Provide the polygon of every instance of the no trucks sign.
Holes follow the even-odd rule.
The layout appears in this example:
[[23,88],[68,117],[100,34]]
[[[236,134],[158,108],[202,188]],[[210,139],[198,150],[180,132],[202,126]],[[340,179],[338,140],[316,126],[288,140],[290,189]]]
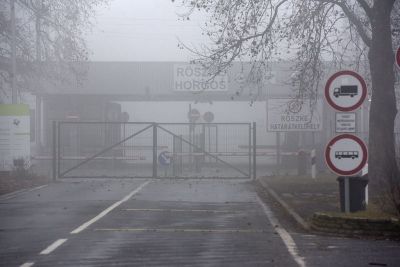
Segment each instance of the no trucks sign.
[[345,70],[336,73],[329,78],[326,84],[325,91],[325,95],[326,99],[330,106],[339,111],[346,112],[352,111],[360,107],[364,101],[367,95],[367,87],[365,82],[363,78],[357,73],[353,71]]

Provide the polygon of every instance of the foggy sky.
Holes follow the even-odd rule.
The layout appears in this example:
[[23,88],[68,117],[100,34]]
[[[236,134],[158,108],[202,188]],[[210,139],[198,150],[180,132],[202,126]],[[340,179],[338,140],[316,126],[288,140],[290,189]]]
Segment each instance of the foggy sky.
[[189,61],[193,56],[186,50],[178,49],[178,38],[187,45],[197,46],[208,41],[202,34],[201,27],[205,21],[198,14],[194,14],[189,21],[180,21],[177,14],[181,14],[187,9],[179,8],[179,4],[173,3],[169,0],[110,0],[109,5],[98,7],[96,16],[93,20],[94,26],[91,33],[86,36],[88,47],[91,52],[89,60],[96,61]]

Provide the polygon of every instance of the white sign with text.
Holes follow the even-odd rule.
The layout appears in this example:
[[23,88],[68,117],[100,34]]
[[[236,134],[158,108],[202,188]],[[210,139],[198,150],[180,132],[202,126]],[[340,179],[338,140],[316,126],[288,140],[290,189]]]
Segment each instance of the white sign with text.
[[277,98],[267,99],[267,131],[276,132],[303,131],[322,131],[322,105],[323,107],[322,99],[318,99],[315,103],[311,100],[307,99],[299,100],[300,99]]
[[173,90],[179,92],[223,92],[228,91],[228,77],[226,73],[223,73],[212,78],[212,75],[208,74],[207,70],[198,65],[190,64],[174,64],[174,86]]
[[22,160],[28,167],[30,159],[30,130],[29,107],[23,104],[1,104],[0,107],[0,171],[12,171],[15,167],[14,160]]
[[356,113],[336,113],[336,132],[339,133],[355,133],[356,131]]

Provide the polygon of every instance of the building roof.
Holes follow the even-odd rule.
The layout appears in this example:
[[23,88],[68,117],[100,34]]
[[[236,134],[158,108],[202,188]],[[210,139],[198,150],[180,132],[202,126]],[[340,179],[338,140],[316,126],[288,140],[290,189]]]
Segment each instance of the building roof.
[[[67,72],[60,73],[63,79],[59,79],[55,82],[49,83],[42,82],[41,89],[37,94],[53,94],[62,95],[66,94],[81,95],[98,95],[112,97],[122,100],[191,100],[205,101],[222,100],[263,100],[267,94],[290,94],[290,76],[293,72],[288,63],[273,63],[268,71],[263,71],[263,83],[250,82],[247,77],[250,69],[250,63],[235,63],[227,72],[225,77],[216,77],[215,80],[226,79],[228,86],[223,90],[205,91],[201,90],[195,92],[190,89],[184,88],[178,91],[181,81],[189,83],[192,78],[188,76],[179,77],[178,68],[191,68],[195,66],[185,62],[77,62],[72,64],[73,69],[81,75],[72,75]],[[46,67],[53,66],[49,63]],[[189,70],[189,74],[194,70]]]

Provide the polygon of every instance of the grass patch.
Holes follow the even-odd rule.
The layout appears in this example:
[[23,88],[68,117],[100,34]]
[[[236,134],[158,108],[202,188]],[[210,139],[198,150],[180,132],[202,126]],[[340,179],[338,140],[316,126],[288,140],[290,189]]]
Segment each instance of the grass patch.
[[266,181],[283,183],[296,184],[333,184],[337,185],[338,184],[336,175],[329,173],[319,173],[315,180],[310,176],[312,175],[288,175],[270,176],[266,176],[262,178],[268,180]]
[[358,218],[376,220],[392,220],[399,221],[400,217],[392,214],[386,213],[380,210],[375,206],[373,205],[369,205],[367,209],[368,210],[362,211],[349,213],[339,212],[326,212],[327,215],[336,216],[334,217],[351,218]]
[[0,172],[0,195],[14,192],[23,189],[31,188],[37,186],[49,183],[50,179],[47,177],[34,174],[26,171],[20,170],[21,171],[4,172]]

